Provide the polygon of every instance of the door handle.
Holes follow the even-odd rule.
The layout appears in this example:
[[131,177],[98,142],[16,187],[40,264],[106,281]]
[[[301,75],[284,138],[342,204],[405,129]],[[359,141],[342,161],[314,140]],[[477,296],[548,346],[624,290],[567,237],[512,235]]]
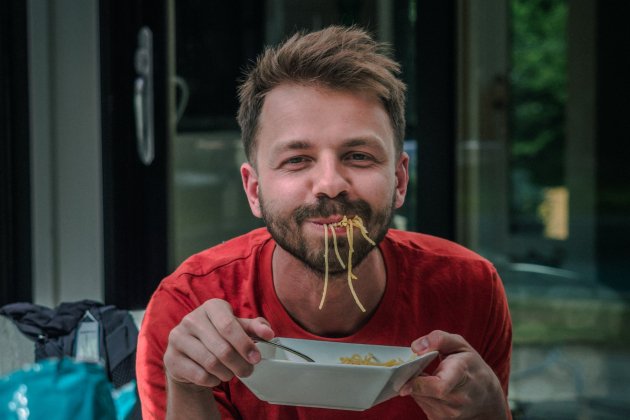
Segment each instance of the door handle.
[[150,28],[143,26],[138,33],[138,45],[136,50],[134,59],[135,63],[136,77],[134,83],[134,98],[133,102],[134,108],[136,128],[136,142],[137,150],[140,160],[144,165],[148,166],[154,161],[154,115],[153,72],[153,51],[152,32]]

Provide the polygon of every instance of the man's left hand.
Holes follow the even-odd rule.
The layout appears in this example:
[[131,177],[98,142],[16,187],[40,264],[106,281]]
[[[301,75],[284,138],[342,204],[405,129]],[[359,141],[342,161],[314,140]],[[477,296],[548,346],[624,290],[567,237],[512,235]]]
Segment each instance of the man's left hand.
[[421,354],[434,350],[440,353],[441,361],[432,375],[420,375],[404,385],[400,392],[401,396],[410,395],[423,410],[430,420],[445,419],[510,419],[507,402],[498,378],[492,370],[466,340],[460,336],[440,331],[435,331],[414,341],[411,346],[414,353]]

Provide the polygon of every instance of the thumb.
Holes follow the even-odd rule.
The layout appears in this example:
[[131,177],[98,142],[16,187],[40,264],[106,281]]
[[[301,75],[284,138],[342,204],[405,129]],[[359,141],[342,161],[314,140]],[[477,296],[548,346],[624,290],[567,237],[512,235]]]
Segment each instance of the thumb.
[[248,336],[256,336],[266,340],[271,340],[275,335],[275,334],[268,321],[265,318],[260,317],[251,319],[247,318],[238,318],[238,321]]
[[463,337],[438,330],[435,330],[425,336],[419,338],[412,343],[411,347],[414,352],[418,354],[423,354],[430,351],[437,351],[443,355],[447,355],[470,350],[470,346]]

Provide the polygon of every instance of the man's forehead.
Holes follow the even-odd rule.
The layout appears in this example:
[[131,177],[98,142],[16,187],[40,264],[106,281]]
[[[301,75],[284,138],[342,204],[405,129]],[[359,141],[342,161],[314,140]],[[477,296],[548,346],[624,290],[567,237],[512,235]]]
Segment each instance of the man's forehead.
[[[384,123],[393,132],[390,116],[382,102],[375,95],[339,89],[338,90],[315,85],[281,84],[268,92],[265,96],[258,121],[258,134],[262,130],[286,129],[285,122],[295,122],[290,119],[296,119],[302,124],[307,124],[311,121],[316,122],[322,122],[322,120],[337,120],[342,117],[348,122],[375,128],[375,122]],[[325,129],[328,125],[323,125],[320,129]],[[366,119],[364,115],[370,115]]]
[[[328,122],[339,124],[341,118],[347,117],[348,122],[355,121],[351,124],[344,126],[343,132],[334,132],[335,144],[339,146],[352,147],[380,142],[380,148],[389,149],[390,145],[395,148],[393,125],[389,114],[380,100],[374,95],[340,89],[334,89],[317,84],[284,83],[275,87],[265,95],[257,126],[254,150],[254,160],[264,148],[265,155],[269,151],[307,149],[312,147],[326,136],[326,130],[336,127]],[[261,150],[261,143],[265,143]]]

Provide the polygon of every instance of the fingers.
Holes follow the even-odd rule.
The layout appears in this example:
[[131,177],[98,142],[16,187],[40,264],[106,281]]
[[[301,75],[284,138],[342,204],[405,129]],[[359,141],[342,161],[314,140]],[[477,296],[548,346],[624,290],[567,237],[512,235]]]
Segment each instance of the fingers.
[[256,363],[261,359],[257,348],[239,321],[234,315],[230,306],[227,302],[220,300],[211,300],[201,306],[205,310],[206,322],[194,323],[194,335],[198,337],[217,359],[238,375],[242,376],[248,374],[251,369],[251,364]]
[[455,393],[463,389],[470,379],[470,376],[464,363],[450,363],[450,366],[440,367],[434,376],[420,376],[411,382],[411,389],[405,390],[417,397],[428,397],[440,400],[447,400]]
[[[175,382],[182,383],[188,383],[204,387],[214,387],[220,384],[222,380],[220,377],[222,375],[211,374],[202,366],[196,363],[193,358],[187,356],[172,347],[168,347],[164,359],[167,370],[167,375],[172,378]],[[228,371],[224,374],[229,377]]]
[[407,395],[412,393],[418,397],[428,397],[440,400],[445,399],[454,391],[461,388],[469,379],[469,362],[471,362],[471,355],[478,355],[462,336],[436,330],[414,341],[411,346],[413,351],[420,354],[432,351],[439,351],[442,360],[431,376],[427,375],[419,376],[402,389]]
[[239,322],[246,333],[250,336],[256,336],[262,338],[266,340],[271,340],[275,335],[270,325],[266,319],[261,317],[253,319],[247,319],[243,318],[239,319]]
[[[214,376],[221,380],[229,380],[231,376],[230,372],[223,364],[219,363],[217,358],[209,350],[198,338],[190,334],[183,328],[176,328],[171,331],[169,338],[169,343],[165,357],[165,363],[167,358],[181,368],[186,366],[186,373],[183,377],[188,377],[192,375],[193,382],[201,385],[205,381],[204,377],[205,373],[212,372]],[[190,361],[204,372],[190,372],[193,366],[183,362]],[[183,372],[179,372],[180,377]]]
[[[434,376],[422,376],[405,385],[401,391],[401,395],[410,395],[423,409],[429,418],[481,418],[504,419],[506,414],[509,410],[500,383],[492,371],[481,359],[477,354],[468,353],[464,356],[452,355],[446,358],[438,368],[439,372]],[[450,362],[446,366],[442,366],[446,362]]]
[[251,340],[250,335],[258,335],[264,338],[271,338],[275,335],[267,321],[263,318],[249,319],[240,319],[235,317],[229,304],[223,300],[214,299],[206,302],[182,319],[179,325],[171,331],[164,361],[167,374],[173,379],[181,383],[189,383],[206,387],[216,386],[221,382],[228,381],[235,376],[248,376],[252,372],[254,364],[259,362],[261,357],[255,343]]
[[429,334],[416,340],[412,344],[412,350],[419,354],[435,350],[439,352],[442,357],[438,366],[430,375],[421,375],[408,382],[400,391],[401,396],[410,395],[423,409],[429,418],[504,418],[506,412],[504,395],[498,379],[492,370],[475,350],[461,336],[447,333],[442,331],[434,331]]
[[413,351],[420,354],[430,351],[438,351],[442,357],[441,363],[437,367],[432,376],[425,375],[417,378],[402,389],[407,394],[413,394],[419,397],[428,397],[440,400],[445,399],[455,391],[464,387],[470,378],[471,365],[474,366],[476,360],[482,361],[476,352],[463,337],[438,330],[434,330],[429,334],[414,341],[411,346]]

